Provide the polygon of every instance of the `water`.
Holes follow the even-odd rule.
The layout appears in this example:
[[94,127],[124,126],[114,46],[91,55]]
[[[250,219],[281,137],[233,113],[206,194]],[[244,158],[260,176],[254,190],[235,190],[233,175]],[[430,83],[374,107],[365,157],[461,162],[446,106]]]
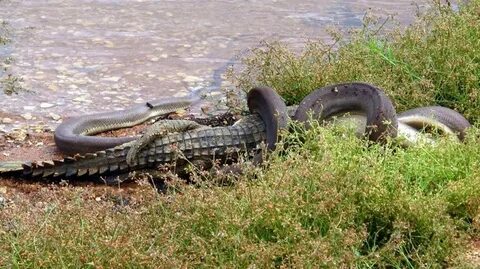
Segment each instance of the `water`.
[[250,0],[244,1],[226,0],[158,1],[136,0],[36,0],[28,1],[0,0],[0,18],[9,22],[13,31],[13,40],[7,47],[0,50],[0,54],[8,55],[16,59],[9,70],[24,80],[24,87],[35,92],[9,96],[0,93],[0,126],[5,116],[13,120],[3,124],[3,128],[43,123],[52,126],[57,126],[56,115],[67,117],[85,113],[125,108],[131,104],[173,95],[183,95],[195,88],[217,88],[221,86],[226,66],[237,63],[236,56],[241,54],[247,49],[258,45],[261,40],[280,40],[299,47],[309,38],[323,39],[327,37],[325,27],[332,24],[344,27],[359,27],[366,9],[373,8],[382,14],[395,13],[400,21],[405,24],[411,21],[418,5],[423,5],[425,1],[416,1],[416,5],[410,0],[389,1],[371,0],[301,0]]

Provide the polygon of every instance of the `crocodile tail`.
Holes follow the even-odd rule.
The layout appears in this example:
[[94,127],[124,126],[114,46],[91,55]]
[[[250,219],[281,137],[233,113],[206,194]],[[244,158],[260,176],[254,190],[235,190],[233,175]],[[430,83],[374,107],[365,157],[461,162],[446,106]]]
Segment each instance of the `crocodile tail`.
[[4,162],[0,162],[0,175],[2,174],[9,173],[22,172],[23,170],[23,162],[17,161],[6,161]]
[[22,168],[23,176],[37,178],[53,178],[64,177],[68,178],[75,177],[80,177],[85,175],[90,176],[99,176],[108,174],[112,172],[124,172],[128,171],[130,167],[126,162],[126,157],[129,147],[127,144],[123,144],[123,145],[93,153],[87,153],[83,155],[78,154],[72,157],[68,157],[58,160],[54,160],[34,162],[26,162],[21,164]]

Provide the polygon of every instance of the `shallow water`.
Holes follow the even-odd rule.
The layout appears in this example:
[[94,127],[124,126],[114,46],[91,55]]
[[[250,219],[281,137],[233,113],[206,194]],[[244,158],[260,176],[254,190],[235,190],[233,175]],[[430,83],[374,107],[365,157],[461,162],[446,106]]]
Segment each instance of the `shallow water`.
[[[412,20],[418,5],[422,6],[425,1],[400,0],[396,1],[364,0],[323,0],[319,1],[303,0],[249,0],[245,1],[225,0],[168,1],[126,0],[41,0],[23,1],[5,0],[0,2],[0,18],[9,22],[13,33],[13,41],[7,46],[0,49],[0,55],[13,57],[15,61],[10,68],[10,72],[24,79],[24,87],[35,92],[9,96],[0,93],[0,130],[29,124],[55,126],[62,120],[56,116],[67,117],[84,113],[124,108],[132,104],[165,96],[182,95],[194,89],[217,89],[221,86],[224,72],[228,66],[237,62],[237,57],[247,49],[258,45],[261,40],[280,40],[299,47],[309,38],[327,38],[325,28],[332,24],[347,27],[360,27],[362,18],[367,8],[374,8],[380,14],[394,13],[401,22],[406,24]],[[2,118],[10,118],[2,123]]]

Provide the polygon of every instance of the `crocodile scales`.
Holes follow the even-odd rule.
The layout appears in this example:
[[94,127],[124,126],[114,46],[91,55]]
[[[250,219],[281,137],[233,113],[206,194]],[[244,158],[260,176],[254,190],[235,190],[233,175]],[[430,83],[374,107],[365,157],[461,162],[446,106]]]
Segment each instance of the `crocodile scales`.
[[[11,169],[10,172],[17,172],[29,177],[57,178],[62,177],[78,177],[86,175],[108,175],[114,173],[125,172],[147,168],[153,168],[157,165],[175,163],[179,166],[200,161],[225,160],[230,157],[235,158],[240,154],[256,149],[266,138],[265,125],[259,115],[254,114],[245,117],[234,125],[223,127],[207,127],[184,132],[172,133],[156,139],[139,152],[133,163],[128,164],[126,158],[128,152],[135,141],[123,144],[114,148],[87,154],[64,158],[63,160],[23,163],[21,168]],[[18,166],[19,162],[10,164]]]

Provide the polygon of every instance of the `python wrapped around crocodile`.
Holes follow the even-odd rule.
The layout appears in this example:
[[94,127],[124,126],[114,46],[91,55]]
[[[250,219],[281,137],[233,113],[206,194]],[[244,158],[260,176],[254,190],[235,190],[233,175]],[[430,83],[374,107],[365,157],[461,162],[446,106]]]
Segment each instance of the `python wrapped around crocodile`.
[[[272,89],[267,89],[256,88],[249,94],[249,98],[257,100],[249,102],[249,108],[254,114],[245,117],[232,126],[210,127],[194,124],[184,121],[168,121],[167,129],[175,129],[176,133],[162,132],[143,141],[131,141],[109,149],[66,158],[62,160],[33,163],[6,162],[0,163],[0,173],[5,172],[20,174],[30,177],[77,177],[87,175],[105,175],[147,168],[154,168],[160,164],[169,164],[174,162],[179,167],[186,165],[199,163],[206,168],[214,160],[235,160],[239,155],[258,151],[261,143],[267,142],[267,146],[275,143],[278,135],[278,131],[286,128],[285,105],[280,103],[281,99]],[[333,106],[335,112],[345,112],[353,109],[359,111],[366,116],[366,121],[371,129],[363,132],[372,140],[380,141],[389,135],[395,135],[395,130],[391,126],[397,122],[395,111],[392,104],[380,89],[368,84],[356,82],[329,86],[318,90],[314,93],[317,97],[301,103],[299,108],[293,111],[295,115],[306,115],[311,112],[321,120],[327,117],[321,113],[326,109]],[[135,152],[128,162],[127,157],[130,151],[135,148]],[[296,120],[302,120],[302,116],[295,116]]]
[[[258,151],[262,142],[275,144],[279,130],[286,127],[288,117],[285,104],[275,91],[269,88],[254,88],[249,95],[249,99],[255,98],[249,102],[249,108],[254,114],[246,116],[232,126],[213,127],[203,126],[192,121],[178,120],[163,121],[165,133],[154,134],[147,139],[147,143],[141,141],[141,147],[138,147],[138,141],[131,141],[108,149],[82,155],[77,154],[73,157],[67,157],[62,160],[26,163],[12,162],[6,162],[0,163],[0,172],[19,173],[28,177],[67,177],[71,177],[107,175],[134,170],[153,168],[160,164],[169,164],[174,162],[180,171],[185,165],[194,164],[207,168],[216,160],[226,161],[230,159],[235,160],[239,155]],[[137,151],[134,157],[127,162],[128,152],[135,147]]]

